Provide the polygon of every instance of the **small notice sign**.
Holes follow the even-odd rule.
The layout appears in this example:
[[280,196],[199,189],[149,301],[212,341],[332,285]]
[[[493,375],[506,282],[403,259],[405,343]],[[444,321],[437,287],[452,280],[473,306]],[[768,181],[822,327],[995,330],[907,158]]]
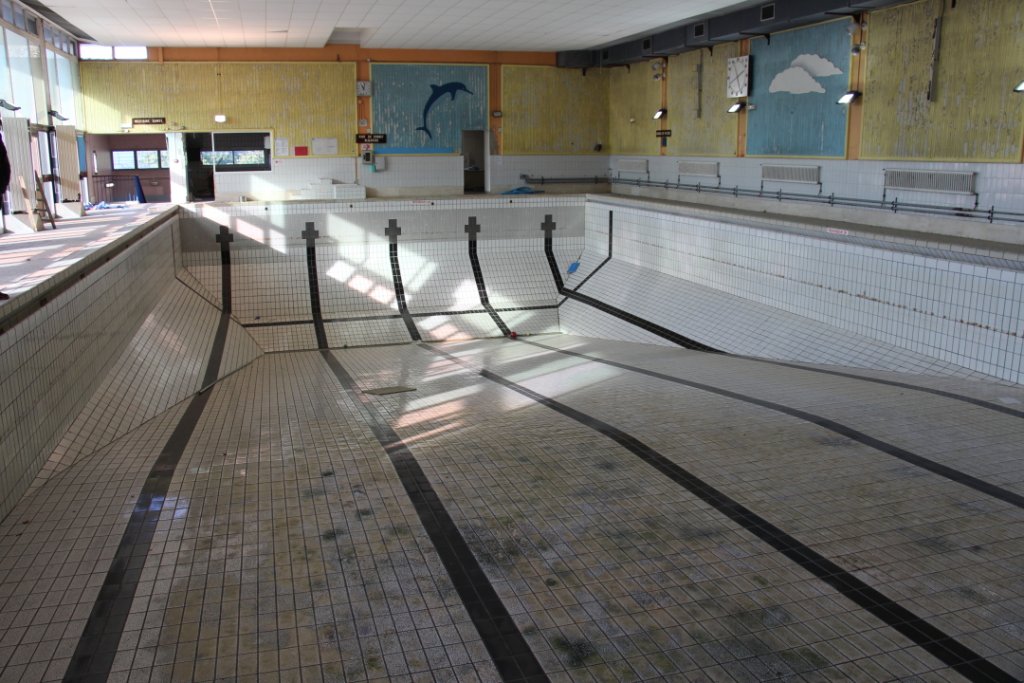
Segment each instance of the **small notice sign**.
[[132,125],[158,125],[166,123],[166,117],[136,117],[132,119]]
[[656,131],[656,137],[660,138],[664,138],[671,137],[672,132],[670,128],[666,130],[662,130]]
[[362,144],[385,144],[387,141],[387,134],[379,133],[363,133],[356,135],[356,142]]

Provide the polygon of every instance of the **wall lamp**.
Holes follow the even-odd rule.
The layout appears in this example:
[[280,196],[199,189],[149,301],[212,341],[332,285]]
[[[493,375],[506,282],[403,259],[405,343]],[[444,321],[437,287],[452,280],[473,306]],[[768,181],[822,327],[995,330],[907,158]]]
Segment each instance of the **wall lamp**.
[[742,102],[735,102],[727,108],[727,112],[733,114],[738,113],[746,108],[746,103]]
[[660,108],[654,113],[653,118],[654,120],[658,120],[662,118],[667,115],[667,108]]
[[213,118],[215,123],[226,123],[227,121],[227,116],[224,114],[215,114]]
[[[1020,93],[1024,93],[1024,81],[1022,81],[1014,88],[1014,92]],[[2,103],[2,100],[0,100],[0,103]]]
[[64,122],[70,120],[66,117],[61,115],[58,111],[52,109],[47,112],[49,116],[59,121]]
[[851,103],[860,97],[861,93],[858,91],[851,90],[842,95],[837,101],[837,105],[838,104],[846,105]]
[[17,111],[21,109],[21,107],[15,105],[10,103],[3,99],[0,99],[0,108],[10,111]]

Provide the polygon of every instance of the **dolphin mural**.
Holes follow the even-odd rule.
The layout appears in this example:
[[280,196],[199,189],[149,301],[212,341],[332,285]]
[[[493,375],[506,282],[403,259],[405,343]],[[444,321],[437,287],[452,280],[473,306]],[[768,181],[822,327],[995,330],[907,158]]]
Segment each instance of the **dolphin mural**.
[[432,140],[432,133],[427,127],[427,120],[429,112],[436,102],[445,95],[450,95],[452,101],[454,101],[457,93],[463,91],[471,95],[474,94],[462,82],[450,82],[442,85],[431,85],[432,93],[425,104],[423,112],[423,125],[414,129],[424,131]]

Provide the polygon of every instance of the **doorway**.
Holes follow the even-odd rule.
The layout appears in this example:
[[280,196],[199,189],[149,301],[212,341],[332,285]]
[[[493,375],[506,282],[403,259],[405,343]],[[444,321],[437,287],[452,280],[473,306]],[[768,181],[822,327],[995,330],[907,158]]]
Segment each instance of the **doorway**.
[[462,151],[464,170],[464,193],[485,193],[486,183],[485,169],[486,165],[485,152],[486,148],[485,131],[481,130],[462,131]]
[[184,138],[185,168],[188,201],[206,201],[215,199],[214,176],[214,170],[212,164],[204,164],[203,152],[209,152],[213,149],[211,133],[185,133]]

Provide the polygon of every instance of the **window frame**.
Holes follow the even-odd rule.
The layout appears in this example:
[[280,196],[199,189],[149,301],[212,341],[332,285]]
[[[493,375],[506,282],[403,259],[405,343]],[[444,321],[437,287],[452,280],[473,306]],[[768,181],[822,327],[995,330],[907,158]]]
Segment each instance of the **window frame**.
[[[111,171],[129,171],[133,170],[146,171],[165,170],[169,168],[169,154],[166,149],[152,148],[146,148],[142,149],[114,149],[110,150],[111,158]],[[144,153],[148,152],[157,154],[157,166],[153,167],[140,167],[138,153]],[[115,167],[115,153],[131,153],[132,157],[133,166],[119,168]]]

